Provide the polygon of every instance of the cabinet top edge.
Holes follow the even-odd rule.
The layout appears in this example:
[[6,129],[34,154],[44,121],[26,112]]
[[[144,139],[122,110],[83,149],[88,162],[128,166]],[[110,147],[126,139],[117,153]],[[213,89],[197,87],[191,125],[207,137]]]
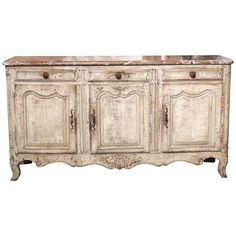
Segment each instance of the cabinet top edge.
[[89,65],[93,66],[100,65],[106,66],[113,65],[120,65],[124,66],[133,65],[223,65],[232,64],[234,60],[218,55],[155,55],[151,56],[16,56],[9,59],[3,62],[3,65],[8,66],[35,66],[72,65]]

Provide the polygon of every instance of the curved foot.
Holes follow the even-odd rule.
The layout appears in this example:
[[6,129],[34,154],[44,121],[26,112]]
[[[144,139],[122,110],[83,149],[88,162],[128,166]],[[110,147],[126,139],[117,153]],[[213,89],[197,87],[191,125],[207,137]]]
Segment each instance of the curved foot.
[[19,177],[21,173],[19,163],[13,162],[15,161],[11,159],[10,163],[12,171],[12,176],[11,181],[16,181]]
[[226,169],[227,163],[228,161],[226,157],[225,159],[223,159],[219,160],[218,171],[221,176],[221,177],[226,178],[227,177],[226,173]]

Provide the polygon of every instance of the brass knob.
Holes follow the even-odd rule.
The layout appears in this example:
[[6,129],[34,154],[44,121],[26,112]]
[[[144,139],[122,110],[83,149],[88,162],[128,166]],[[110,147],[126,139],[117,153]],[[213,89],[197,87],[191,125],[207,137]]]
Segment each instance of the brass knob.
[[190,76],[192,79],[196,78],[196,72],[192,71],[190,72]]
[[49,73],[47,72],[43,72],[43,77],[44,79],[48,79],[49,77]]
[[116,72],[118,73],[115,73],[115,76],[117,80],[120,80],[122,78],[122,74],[120,72]]

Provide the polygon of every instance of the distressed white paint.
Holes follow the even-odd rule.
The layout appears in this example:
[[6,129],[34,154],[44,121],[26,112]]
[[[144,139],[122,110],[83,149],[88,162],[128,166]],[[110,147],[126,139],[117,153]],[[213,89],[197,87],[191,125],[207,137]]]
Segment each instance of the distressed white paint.
[[[82,166],[90,164],[100,164],[110,168],[130,168],[138,164],[153,164],[158,166],[180,160],[200,165],[207,157],[216,157],[219,161],[218,171],[222,177],[226,177],[226,168],[228,157],[228,126],[230,75],[230,65],[187,65],[107,66],[47,66],[42,67],[28,66],[6,67],[7,75],[9,125],[11,165],[13,173],[12,179],[16,180],[20,174],[20,165],[26,160],[32,160],[39,166],[59,161],[67,163],[73,166]],[[43,79],[41,74],[46,71],[51,75],[47,80]],[[191,71],[196,71],[196,78],[192,79],[188,76]],[[121,80],[116,78],[116,72],[121,73]]]

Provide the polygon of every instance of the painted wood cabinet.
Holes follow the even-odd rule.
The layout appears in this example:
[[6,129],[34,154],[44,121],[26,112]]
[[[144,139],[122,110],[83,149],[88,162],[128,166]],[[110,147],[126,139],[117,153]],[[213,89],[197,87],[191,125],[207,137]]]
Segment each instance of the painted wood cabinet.
[[90,164],[99,164],[109,168],[130,168],[140,164],[166,165],[175,161],[185,161],[195,164],[200,164],[211,157],[219,160],[218,171],[222,177],[226,177],[226,168],[228,157],[228,130],[230,74],[232,60],[219,56],[150,56],[148,57],[16,57],[5,61],[7,79],[9,122],[10,154],[10,162],[13,173],[12,180],[17,180],[20,174],[20,165],[34,161],[39,166],[57,162],[64,162],[73,166],[84,166]]

